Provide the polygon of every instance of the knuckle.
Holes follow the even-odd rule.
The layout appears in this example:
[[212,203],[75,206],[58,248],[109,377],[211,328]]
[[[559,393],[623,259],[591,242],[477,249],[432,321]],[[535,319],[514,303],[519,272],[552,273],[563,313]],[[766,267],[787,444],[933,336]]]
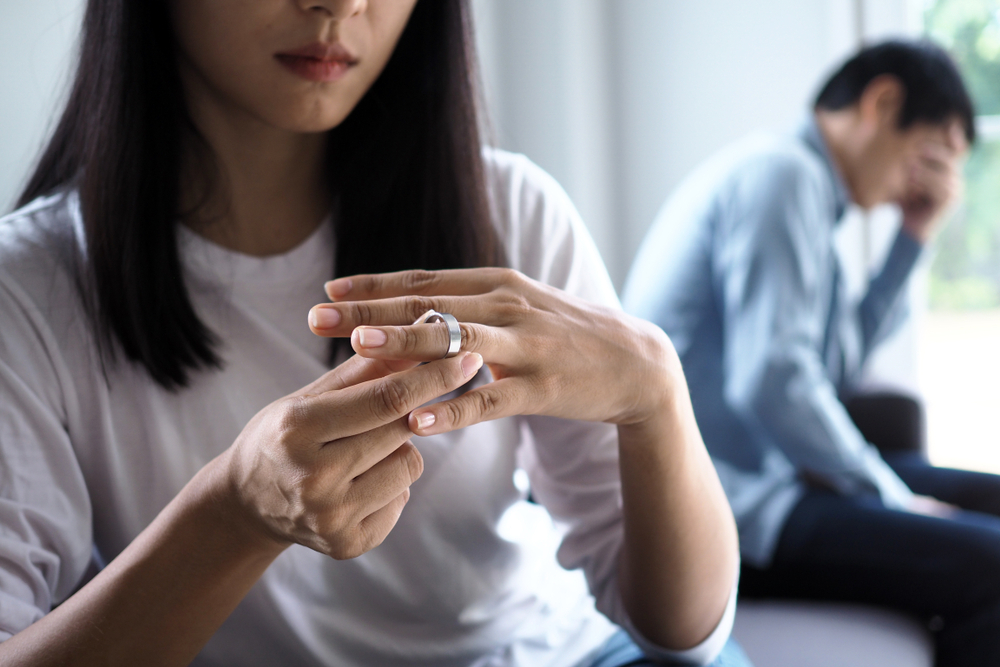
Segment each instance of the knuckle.
[[411,322],[420,317],[429,310],[436,309],[433,300],[420,296],[411,296],[406,298],[405,305],[406,316]]
[[440,405],[446,423],[453,425],[460,425],[464,423],[466,409],[463,401],[450,401]]
[[381,286],[381,278],[377,275],[365,275],[361,276],[357,276],[353,278],[354,286],[355,290],[358,290],[363,293],[371,293],[377,291]]
[[420,345],[420,337],[417,331],[411,328],[400,328],[401,333],[399,342],[403,355],[410,355],[419,351]]
[[503,284],[512,288],[519,288],[529,283],[530,281],[528,277],[519,270],[509,268],[507,269],[502,269],[506,272],[503,278]]
[[482,334],[478,328],[466,323],[460,323],[461,339],[461,350],[475,350],[481,348],[482,338]]
[[477,417],[487,416],[494,413],[499,409],[500,405],[499,397],[492,391],[481,391],[470,393],[474,403],[474,410]]
[[498,282],[505,285],[513,285],[519,280],[522,275],[519,271],[511,268],[499,268],[495,270],[498,272]]
[[403,277],[403,284],[405,291],[413,293],[420,293],[433,287],[439,280],[438,273],[419,269],[406,272]]
[[496,307],[497,311],[509,321],[522,319],[530,314],[533,309],[530,300],[522,294],[514,292],[509,292],[502,295]]
[[456,364],[434,363],[427,365],[427,371],[433,373],[432,379],[434,387],[439,391],[447,392],[461,385],[462,381],[461,375],[462,375],[461,369]]
[[306,420],[307,408],[307,402],[305,397],[299,396],[295,396],[284,399],[280,404],[277,411],[277,425],[279,436],[285,442],[301,430]]
[[383,380],[375,388],[372,400],[372,408],[375,415],[380,419],[389,420],[400,417],[407,412],[412,398],[412,392],[408,386],[391,377]]
[[350,315],[355,325],[367,325],[373,323],[374,315],[374,311],[368,303],[364,302],[353,302],[350,307]]
[[491,391],[480,390],[467,393],[460,399],[442,404],[446,412],[446,418],[451,425],[464,425],[476,422],[483,418],[493,414],[500,408],[499,398]]

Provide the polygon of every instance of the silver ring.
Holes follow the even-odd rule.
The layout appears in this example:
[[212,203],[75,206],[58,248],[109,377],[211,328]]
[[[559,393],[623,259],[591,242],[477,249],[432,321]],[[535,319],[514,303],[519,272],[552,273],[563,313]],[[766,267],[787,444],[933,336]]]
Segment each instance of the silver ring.
[[460,352],[462,339],[460,325],[457,319],[452,315],[448,313],[440,313],[432,309],[419,317],[414,323],[414,325],[428,323],[442,322],[446,324],[449,335],[449,343],[448,348],[445,354],[442,358],[450,358],[455,356]]

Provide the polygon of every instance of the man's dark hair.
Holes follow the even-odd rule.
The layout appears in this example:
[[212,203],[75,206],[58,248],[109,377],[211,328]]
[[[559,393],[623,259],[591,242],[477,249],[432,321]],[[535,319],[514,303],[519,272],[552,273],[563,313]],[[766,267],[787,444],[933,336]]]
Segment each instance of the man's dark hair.
[[833,111],[851,106],[860,99],[865,88],[877,77],[884,75],[895,76],[902,84],[905,91],[905,101],[898,118],[898,126],[904,130],[916,122],[941,124],[952,118],[959,118],[970,146],[975,140],[974,108],[956,65],[944,50],[929,41],[888,41],[863,49],[836,71],[822,88],[815,101],[814,108]]
[[[193,371],[221,366],[220,341],[196,313],[184,283],[176,237],[178,220],[191,212],[180,210],[179,193],[183,145],[199,150],[205,180],[216,174],[214,157],[189,117],[180,78],[168,1],[89,0],[84,16],[80,54],[74,82],[64,113],[18,202],[19,207],[41,196],[74,189],[78,192],[87,254],[80,262],[80,290],[105,361],[121,356],[141,366],[163,387],[174,390],[187,385]],[[505,264],[504,248],[490,219],[478,119],[475,57],[469,0],[428,0],[418,2],[385,70],[344,122],[329,132],[328,171],[336,238],[336,257],[330,257],[330,277],[421,268],[431,270]],[[349,349],[349,340],[333,343]]]

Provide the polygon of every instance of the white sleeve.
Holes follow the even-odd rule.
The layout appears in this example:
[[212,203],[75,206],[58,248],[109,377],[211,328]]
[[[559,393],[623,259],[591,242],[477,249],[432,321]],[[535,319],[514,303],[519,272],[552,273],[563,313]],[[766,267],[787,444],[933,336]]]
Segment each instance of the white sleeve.
[[[519,458],[529,477],[533,496],[566,531],[558,553],[559,563],[567,569],[582,568],[599,610],[626,631],[650,658],[690,664],[708,664],[718,656],[731,633],[736,605],[735,583],[723,618],[709,637],[697,646],[684,651],[674,651],[655,645],[636,631],[621,601],[617,571],[623,536],[621,483],[619,471],[617,429],[611,425],[533,416],[524,418],[531,434]],[[567,195],[551,177],[522,157],[499,155],[508,162],[501,214],[507,214],[510,262],[528,276],[595,303],[620,308],[614,288],[592,239]]]
[[59,350],[41,312],[14,280],[0,273],[0,642],[31,625],[73,592],[90,562],[92,550],[91,505],[85,483],[67,432],[66,417],[55,360]]

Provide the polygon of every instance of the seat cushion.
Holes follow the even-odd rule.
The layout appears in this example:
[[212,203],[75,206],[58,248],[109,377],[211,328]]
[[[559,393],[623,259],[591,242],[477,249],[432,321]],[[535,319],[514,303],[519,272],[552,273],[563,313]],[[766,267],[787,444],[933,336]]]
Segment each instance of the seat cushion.
[[933,667],[933,641],[927,628],[915,619],[895,612],[866,606],[830,603],[740,600],[733,635],[742,645],[756,667]]

